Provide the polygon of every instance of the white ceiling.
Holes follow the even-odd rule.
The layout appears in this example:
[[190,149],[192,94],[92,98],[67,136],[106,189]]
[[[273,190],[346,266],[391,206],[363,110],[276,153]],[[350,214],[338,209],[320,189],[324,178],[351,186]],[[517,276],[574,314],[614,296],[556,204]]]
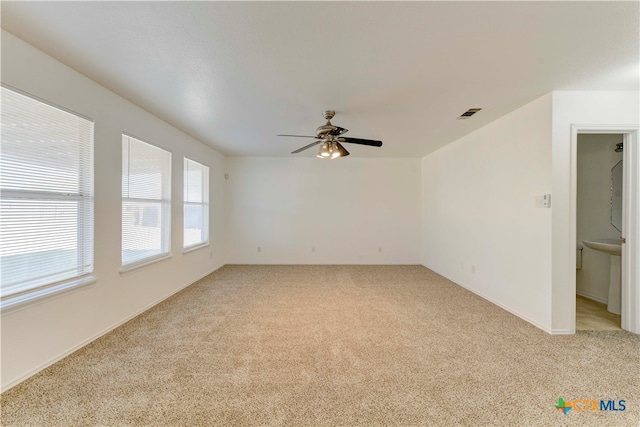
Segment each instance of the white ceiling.
[[[383,140],[383,148],[348,145],[347,150],[359,157],[421,157],[552,90],[639,90],[639,2],[159,2],[2,2],[3,28],[228,156],[313,156],[313,148],[297,155],[288,153],[314,140],[277,137],[279,133],[313,135],[316,127],[325,123],[320,113],[327,108],[338,111],[332,122],[350,130],[346,136]],[[456,120],[467,108],[482,107],[482,111],[469,120]]]

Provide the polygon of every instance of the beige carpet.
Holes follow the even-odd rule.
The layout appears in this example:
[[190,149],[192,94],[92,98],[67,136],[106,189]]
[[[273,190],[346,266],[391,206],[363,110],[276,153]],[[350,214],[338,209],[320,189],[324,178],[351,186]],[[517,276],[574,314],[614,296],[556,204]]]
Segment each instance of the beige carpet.
[[[585,332],[572,336],[550,336],[421,266],[227,266],[2,395],[2,426],[144,425],[149,426],[215,425],[226,426],[273,425],[309,426],[522,425],[526,426],[581,425],[637,426],[640,415],[640,339],[623,331]],[[578,399],[626,399],[626,412],[570,412],[566,415],[553,407],[561,396],[567,401]]]

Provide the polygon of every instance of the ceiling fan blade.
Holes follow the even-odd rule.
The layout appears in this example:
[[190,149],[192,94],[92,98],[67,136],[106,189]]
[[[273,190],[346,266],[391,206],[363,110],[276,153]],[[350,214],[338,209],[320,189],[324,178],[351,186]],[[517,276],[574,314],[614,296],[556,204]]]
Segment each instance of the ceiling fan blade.
[[308,145],[291,152],[291,154],[295,154],[305,150],[314,146],[322,142],[322,140],[318,140]]
[[296,135],[282,134],[277,135],[276,136],[293,137],[313,138],[316,138],[316,136],[312,136]]
[[341,142],[350,143],[370,146],[381,147],[382,145],[382,141],[356,138],[342,137],[338,139]]

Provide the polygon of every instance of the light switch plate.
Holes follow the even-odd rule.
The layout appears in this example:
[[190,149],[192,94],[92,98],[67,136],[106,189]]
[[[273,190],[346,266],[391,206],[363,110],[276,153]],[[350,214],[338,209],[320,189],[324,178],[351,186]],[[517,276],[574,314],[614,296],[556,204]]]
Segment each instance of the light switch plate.
[[550,208],[551,206],[551,194],[545,194],[541,195],[536,195],[534,199],[536,209],[537,208]]

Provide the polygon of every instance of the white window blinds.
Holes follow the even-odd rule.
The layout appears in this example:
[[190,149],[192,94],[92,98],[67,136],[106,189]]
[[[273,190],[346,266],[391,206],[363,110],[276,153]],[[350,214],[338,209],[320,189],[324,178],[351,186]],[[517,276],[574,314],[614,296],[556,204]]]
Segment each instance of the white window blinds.
[[208,227],[209,207],[209,168],[206,166],[192,160],[184,158],[184,230],[183,247],[187,249],[208,243],[209,239]]
[[164,256],[170,253],[171,153],[127,135],[123,135],[122,154],[123,158],[122,181],[122,265],[125,270]]
[[19,297],[26,299],[71,279],[87,275],[93,271],[93,122],[2,86],[0,181],[1,189],[0,218],[0,257],[2,302]]

